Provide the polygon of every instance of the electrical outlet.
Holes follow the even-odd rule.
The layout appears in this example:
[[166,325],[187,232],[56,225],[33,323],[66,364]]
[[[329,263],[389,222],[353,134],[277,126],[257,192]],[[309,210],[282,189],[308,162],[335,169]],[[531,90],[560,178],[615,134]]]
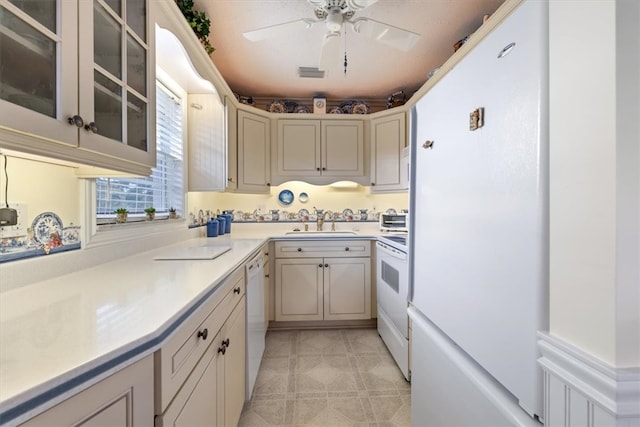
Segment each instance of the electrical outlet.
[[27,236],[27,205],[24,203],[9,202],[9,208],[17,210],[17,221],[16,225],[6,226],[0,226],[0,238],[7,238],[22,237]]

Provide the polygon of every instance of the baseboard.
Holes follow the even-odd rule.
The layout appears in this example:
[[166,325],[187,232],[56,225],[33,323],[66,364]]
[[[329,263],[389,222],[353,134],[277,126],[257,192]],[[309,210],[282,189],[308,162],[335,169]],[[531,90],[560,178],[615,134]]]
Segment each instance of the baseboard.
[[544,413],[545,425],[552,426],[578,425],[588,427],[617,426],[640,426],[640,367],[626,368],[615,368],[563,341],[546,333],[538,333],[538,345],[542,356],[539,361],[544,373]]
[[270,320],[268,330],[292,330],[325,329],[336,329],[359,328],[377,328],[377,319],[358,320],[316,321],[282,321],[278,322]]

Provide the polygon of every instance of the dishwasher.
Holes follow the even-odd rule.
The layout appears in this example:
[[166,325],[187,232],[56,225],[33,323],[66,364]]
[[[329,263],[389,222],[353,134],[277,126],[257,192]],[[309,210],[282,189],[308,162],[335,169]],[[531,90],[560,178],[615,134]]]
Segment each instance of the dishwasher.
[[265,297],[263,275],[263,255],[261,253],[255,257],[245,266],[246,270],[246,302],[247,306],[246,315],[246,323],[247,327],[246,342],[247,359],[246,370],[246,400],[251,399],[253,390],[265,347],[265,339],[267,327],[265,312]]

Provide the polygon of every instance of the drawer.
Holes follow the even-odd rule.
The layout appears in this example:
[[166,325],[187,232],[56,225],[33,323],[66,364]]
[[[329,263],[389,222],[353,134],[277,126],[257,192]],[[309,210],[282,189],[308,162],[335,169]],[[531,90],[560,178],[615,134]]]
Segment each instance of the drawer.
[[296,258],[319,257],[369,257],[371,253],[371,240],[341,240],[333,239],[331,240],[312,240],[290,241],[283,241],[275,242],[275,258]]
[[227,278],[218,289],[193,313],[178,327],[155,354],[155,369],[156,387],[159,391],[156,395],[156,413],[162,413],[166,408],[189,375],[198,361],[213,341],[227,318],[245,294],[244,268],[240,268]]

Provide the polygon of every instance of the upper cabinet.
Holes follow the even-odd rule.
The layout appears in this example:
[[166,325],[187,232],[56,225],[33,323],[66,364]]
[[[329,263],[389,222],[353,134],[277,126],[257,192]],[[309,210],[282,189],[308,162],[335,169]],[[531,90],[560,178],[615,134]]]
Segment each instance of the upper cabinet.
[[0,136],[3,146],[40,155],[139,174],[147,174],[155,164],[155,91],[154,26],[150,24],[150,0],[72,1],[17,1],[0,0],[0,58],[4,69],[0,77]]
[[254,193],[269,193],[271,184],[270,179],[270,152],[271,148],[270,121],[268,117],[239,109],[237,113],[237,149],[238,153],[237,184],[237,190],[241,192]]
[[401,112],[371,119],[370,123],[371,129],[371,161],[370,165],[371,175],[371,192],[394,192],[408,190],[408,150],[406,126],[406,113]]
[[329,120],[307,119],[277,119],[275,142],[273,149],[272,174],[272,183],[276,185],[291,180],[301,180],[314,184],[327,184],[340,180],[351,180],[368,185],[366,177],[365,132],[364,120]]
[[189,191],[225,191],[227,182],[226,127],[225,107],[220,100],[217,94],[189,94],[188,99],[188,139],[189,143],[188,158],[188,185]]

